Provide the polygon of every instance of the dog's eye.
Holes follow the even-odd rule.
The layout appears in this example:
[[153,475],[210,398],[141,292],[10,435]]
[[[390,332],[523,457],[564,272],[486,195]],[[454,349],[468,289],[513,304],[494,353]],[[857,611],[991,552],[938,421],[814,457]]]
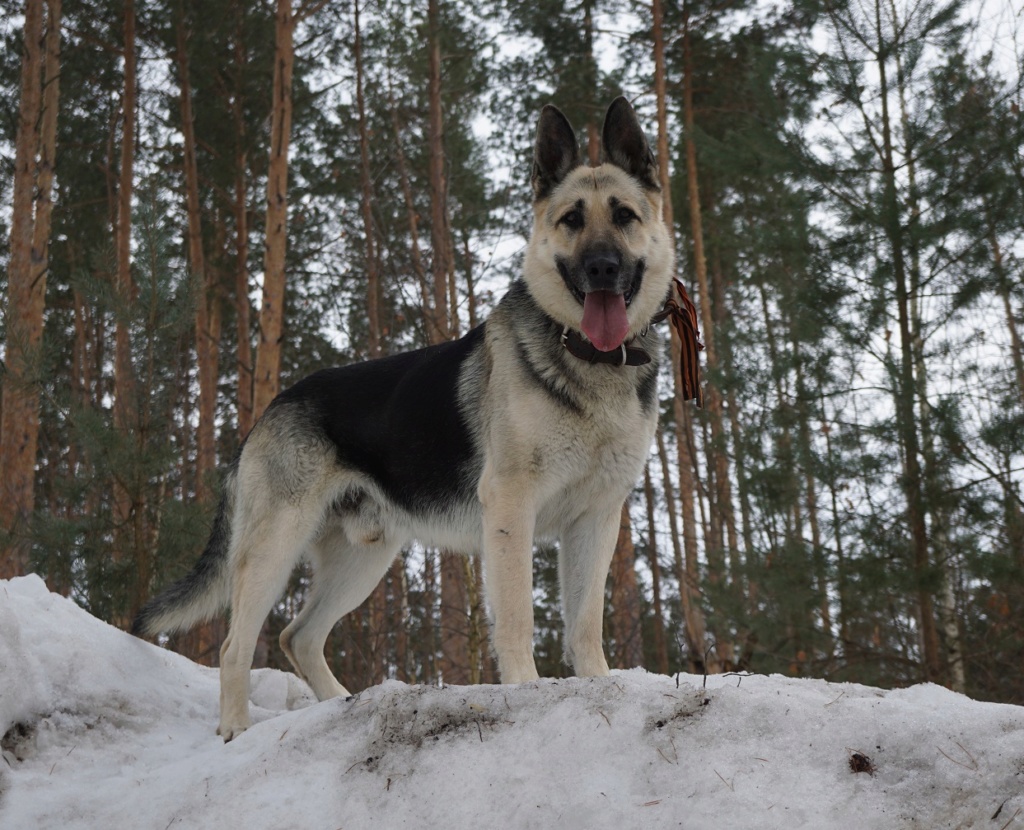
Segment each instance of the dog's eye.
[[565,225],[569,230],[578,230],[582,228],[584,224],[583,214],[577,209],[573,209],[561,217],[560,223]]
[[616,225],[620,226],[624,226],[635,220],[640,219],[635,212],[629,208],[624,206],[618,206],[613,213],[613,220]]

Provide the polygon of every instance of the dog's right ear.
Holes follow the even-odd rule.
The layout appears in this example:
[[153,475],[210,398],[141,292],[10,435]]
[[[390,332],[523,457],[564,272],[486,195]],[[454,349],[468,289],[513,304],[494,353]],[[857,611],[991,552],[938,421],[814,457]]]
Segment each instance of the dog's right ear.
[[565,115],[555,106],[548,104],[542,110],[538,124],[531,181],[535,200],[545,199],[571,170],[581,163],[576,134]]

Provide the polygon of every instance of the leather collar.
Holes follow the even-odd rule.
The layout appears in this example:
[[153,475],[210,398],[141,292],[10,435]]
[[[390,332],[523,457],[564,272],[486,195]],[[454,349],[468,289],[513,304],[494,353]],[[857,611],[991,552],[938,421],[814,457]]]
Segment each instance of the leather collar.
[[644,365],[651,362],[651,356],[647,351],[641,348],[627,345],[624,341],[618,349],[606,352],[598,350],[593,344],[583,338],[581,334],[567,326],[562,329],[560,337],[560,343],[568,352],[577,358],[589,363],[609,364],[615,366],[635,366]]

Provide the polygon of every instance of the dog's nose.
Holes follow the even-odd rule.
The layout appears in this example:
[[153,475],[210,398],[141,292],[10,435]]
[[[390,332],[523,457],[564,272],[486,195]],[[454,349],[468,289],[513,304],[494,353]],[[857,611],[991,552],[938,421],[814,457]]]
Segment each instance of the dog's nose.
[[620,270],[620,258],[607,252],[586,255],[583,260],[583,267],[593,290],[601,289],[610,290],[615,288]]

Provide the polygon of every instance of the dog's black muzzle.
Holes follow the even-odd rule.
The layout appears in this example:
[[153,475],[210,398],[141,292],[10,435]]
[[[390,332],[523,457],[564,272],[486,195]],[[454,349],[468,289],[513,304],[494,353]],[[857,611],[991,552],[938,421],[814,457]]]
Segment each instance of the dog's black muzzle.
[[637,260],[634,267],[624,266],[620,252],[611,250],[599,250],[584,254],[574,268],[562,259],[556,259],[556,266],[566,286],[581,305],[585,300],[585,295],[597,290],[602,290],[624,295],[627,307],[641,286],[646,264],[644,259]]

